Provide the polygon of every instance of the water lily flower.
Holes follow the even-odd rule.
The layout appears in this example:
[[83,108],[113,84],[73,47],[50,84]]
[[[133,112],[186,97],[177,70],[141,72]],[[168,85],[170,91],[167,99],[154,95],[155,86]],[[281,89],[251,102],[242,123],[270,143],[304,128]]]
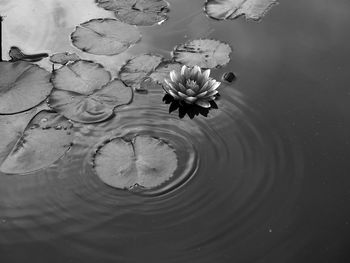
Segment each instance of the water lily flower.
[[170,72],[170,80],[165,79],[166,84],[163,88],[167,94],[171,95],[174,99],[189,104],[194,104],[206,108],[210,108],[211,106],[210,101],[215,100],[218,93],[217,89],[221,83],[209,77],[210,73],[210,68],[202,72],[200,66],[195,66],[190,68],[185,65],[181,68],[181,72],[177,72],[174,70]]

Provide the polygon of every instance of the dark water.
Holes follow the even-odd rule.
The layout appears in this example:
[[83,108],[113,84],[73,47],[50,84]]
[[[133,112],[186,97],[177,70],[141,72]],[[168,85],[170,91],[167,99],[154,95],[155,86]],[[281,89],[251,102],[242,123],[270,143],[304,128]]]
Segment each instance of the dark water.
[[[12,46],[18,46],[28,53],[74,51],[82,57],[100,62],[115,75],[126,59],[137,54],[154,52],[167,56],[175,45],[194,38],[212,38],[227,42],[234,48],[230,64],[212,73],[218,80],[225,71],[234,71],[239,78],[235,83],[221,87],[221,98],[217,103],[220,109],[210,111],[208,118],[200,117],[179,119],[177,113],[168,114],[168,105],[159,103],[163,95],[161,90],[151,90],[148,95],[136,94],[134,103],[124,108],[113,120],[97,125],[82,125],[76,128],[76,144],[67,155],[49,168],[36,173],[20,176],[0,175],[0,262],[161,262],[207,263],[262,262],[350,262],[350,161],[350,82],[349,78],[350,66],[350,1],[343,0],[280,1],[260,23],[246,21],[242,18],[234,21],[219,22],[208,19],[202,12],[203,1],[174,0],[170,2],[171,8],[170,19],[160,26],[142,28],[143,41],[123,54],[111,57],[97,56],[82,53],[70,46],[69,35],[75,25],[92,18],[112,16],[109,12],[96,8],[93,1],[1,0],[0,12],[6,15],[3,30],[3,54]],[[113,189],[103,184],[93,172],[91,158],[96,145],[108,137],[133,133],[150,134],[164,138],[171,142],[178,152],[183,173],[162,191],[145,196]],[[41,65],[49,69],[49,62],[43,61]]]

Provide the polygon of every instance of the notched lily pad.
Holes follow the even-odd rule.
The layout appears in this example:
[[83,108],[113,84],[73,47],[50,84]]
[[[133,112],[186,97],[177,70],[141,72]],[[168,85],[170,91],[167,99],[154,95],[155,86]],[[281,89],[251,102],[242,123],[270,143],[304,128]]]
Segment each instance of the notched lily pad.
[[52,81],[55,87],[50,95],[49,102],[50,106],[63,115],[68,118],[75,121],[85,123],[92,123],[104,121],[113,115],[116,107],[130,103],[133,95],[131,88],[124,85],[123,81],[115,80],[109,82],[111,77],[109,73],[103,69],[102,65],[95,63],[81,60],[62,67],[54,72]]
[[155,70],[155,71],[150,74],[149,77],[151,80],[161,85],[166,85],[165,81],[163,80],[168,79],[169,79],[169,76],[170,72],[174,70],[178,72],[181,70],[182,64],[181,64],[177,62],[169,61],[165,61],[161,63],[160,63],[156,69]]
[[0,62],[0,114],[11,114],[25,111],[37,105],[46,99],[52,90],[52,85],[50,81],[51,74],[38,66],[24,61],[10,62],[3,61],[5,62]]
[[35,115],[36,109],[20,114],[5,116],[0,116],[0,134],[1,138],[0,145],[0,171],[9,174],[23,174],[39,170],[49,166],[64,155],[71,146],[73,138],[71,130],[72,125],[67,119],[55,112],[45,110],[41,111]]
[[205,7],[205,11],[209,17],[220,20],[230,19],[234,19],[240,16],[244,15],[248,19],[256,20],[260,20],[267,12],[273,5],[277,3],[277,0],[207,0]]
[[51,56],[50,57],[50,61],[53,63],[64,65],[68,63],[69,62],[74,62],[80,60],[80,57],[75,53],[61,52],[63,53],[57,53]]
[[76,30],[71,34],[71,38],[73,45],[85,52],[98,55],[115,55],[121,53],[137,42],[141,39],[141,35],[136,26],[134,26],[120,22],[114,19],[93,19],[76,27]]
[[230,60],[231,47],[227,44],[217,40],[209,39],[199,39],[193,40],[176,46],[172,54],[175,61],[185,64],[191,67],[197,65],[202,68],[215,68],[223,66],[229,62]]
[[114,12],[117,19],[126,23],[134,25],[143,26],[148,26],[163,22],[168,18],[167,14],[169,10],[167,1],[162,0],[107,0],[95,0],[98,6],[110,11]]
[[94,169],[101,180],[108,185],[116,188],[125,189],[129,189],[137,185],[138,186],[148,189],[159,186],[171,178],[177,168],[178,162],[175,150],[167,143],[160,139],[148,136],[136,136],[131,141],[120,137],[112,139],[98,148],[93,160],[94,164]]
[[122,67],[119,73],[120,79],[127,85],[137,90],[140,89],[140,84],[149,74],[155,70],[158,65],[162,62],[163,59],[164,58],[158,55],[146,54],[141,55],[131,59]]

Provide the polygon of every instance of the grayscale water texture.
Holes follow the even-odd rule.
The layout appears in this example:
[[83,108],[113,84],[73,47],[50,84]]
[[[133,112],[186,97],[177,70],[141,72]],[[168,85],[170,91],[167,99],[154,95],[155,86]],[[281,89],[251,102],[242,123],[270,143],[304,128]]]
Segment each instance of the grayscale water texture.
[[[76,124],[74,145],[65,156],[46,169],[24,175],[0,174],[0,263],[30,262],[43,263],[140,263],[296,263],[350,262],[350,78],[350,2],[346,0],[307,0],[281,1],[269,11],[261,22],[247,21],[243,17],[227,21],[218,21],[208,18],[203,11],[204,0],[169,0],[169,19],[160,25],[139,28],[143,39],[123,53],[113,56],[100,56],[82,52],[71,44],[70,35],[77,25],[95,18],[113,18],[114,14],[96,6],[93,0],[0,0],[0,11],[3,16],[3,59],[8,59],[7,53],[11,46],[18,46],[25,54],[46,53],[50,55],[61,52],[76,53],[80,58],[101,63],[115,78],[121,66],[131,57],[145,53],[156,53],[168,58],[174,46],[193,39],[208,38],[228,43],[232,48],[230,63],[219,69],[212,70],[211,76],[219,80],[225,72],[234,72],[238,80],[221,85],[217,109],[210,110],[207,118],[203,116],[179,118],[177,110],[169,114],[169,105],[162,103],[163,89],[151,88],[147,94],[135,93],[133,103],[117,111],[114,118],[98,124]],[[97,146],[112,137],[134,136],[136,134],[163,138],[174,148],[178,156],[178,168],[183,172],[163,188],[147,193],[131,192],[115,189],[103,183],[93,171],[92,158]],[[47,57],[37,64],[51,71],[51,64]]]

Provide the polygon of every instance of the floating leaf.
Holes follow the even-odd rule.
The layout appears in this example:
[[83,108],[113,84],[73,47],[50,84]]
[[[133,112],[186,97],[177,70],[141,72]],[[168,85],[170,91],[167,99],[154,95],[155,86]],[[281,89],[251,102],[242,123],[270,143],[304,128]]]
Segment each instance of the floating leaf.
[[70,91],[87,95],[91,93],[95,90],[100,88],[106,84],[110,81],[111,77],[110,73],[105,70],[102,65],[92,62],[84,60],[81,60],[62,67],[54,71],[52,78],[52,82],[55,88],[58,89]]
[[164,61],[157,67],[155,71],[150,74],[149,77],[151,79],[157,83],[163,85],[165,85],[165,79],[169,79],[169,75],[171,71],[175,70],[176,71],[180,71],[182,66],[182,64],[175,62],[168,61]]
[[4,173],[13,174],[21,174],[35,171],[46,167],[53,163],[64,155],[70,147],[73,139],[71,132],[72,124],[62,116],[57,113],[44,110],[36,114],[36,108],[31,111],[19,114],[6,116],[0,116],[0,134],[1,138],[0,145],[0,171]]
[[12,114],[27,110],[37,105],[41,102],[45,100],[52,90],[52,85],[50,82],[50,73],[36,65],[23,61],[19,61],[15,62],[0,62],[0,114]]
[[115,138],[102,145],[97,151],[94,160],[94,167],[97,174],[102,181],[110,186],[123,189],[127,188],[131,188],[136,185],[147,188],[157,187],[172,177],[177,167],[177,157],[174,149],[162,140],[148,136],[137,136],[130,141],[123,138]]
[[260,20],[267,12],[273,5],[277,3],[277,0],[207,0],[205,7],[205,11],[208,15],[210,17],[221,20],[228,19],[234,19],[240,16],[244,15],[248,19],[256,20]]
[[48,57],[48,55],[47,53],[29,54],[31,55],[25,54],[17,47],[13,46],[10,48],[9,55],[10,56],[12,62],[16,61],[21,60],[29,62],[36,62],[41,60],[44,58]]
[[64,52],[62,53],[57,53],[51,56],[50,57],[50,61],[53,63],[55,63],[63,65],[67,64],[69,62],[74,62],[80,60],[80,58],[77,54],[73,53]]
[[84,23],[79,26],[77,26],[75,31],[71,35],[73,45],[85,52],[98,55],[115,55],[120,53],[126,50],[132,45],[136,43],[141,39],[141,35],[138,30],[136,26],[132,26],[118,21],[114,19],[93,19],[89,21]]
[[119,80],[114,80],[110,82],[110,74],[99,64],[81,60],[62,67],[54,72],[52,81],[55,87],[52,92],[49,101],[50,106],[63,115],[72,120],[84,123],[91,123],[100,122],[107,119],[113,115],[113,111],[115,107],[127,104],[132,100],[132,90]]
[[163,59],[161,56],[148,54],[145,54],[138,56],[131,59],[122,67],[119,73],[120,79],[127,85],[135,89],[140,89],[140,84],[145,77],[147,77],[150,73],[154,71],[156,67],[160,64]]
[[226,64],[231,60],[229,56],[232,50],[228,44],[221,42],[217,40],[207,39],[198,39],[176,46],[172,54],[175,61],[185,64],[191,67],[197,65],[202,68],[214,68],[222,66]]
[[110,11],[114,11],[115,15],[119,20],[129,24],[142,26],[146,26],[153,25],[157,23],[161,23],[167,19],[167,12],[169,11],[167,2],[162,0],[105,0],[95,0],[98,6]]
[[70,119],[78,122],[87,123],[94,123],[106,120],[114,114],[114,108],[131,102],[133,94],[131,88],[124,85],[122,81],[118,80],[113,80],[108,84],[88,95],[68,91],[64,90],[54,89],[50,98],[50,105],[58,112]]

